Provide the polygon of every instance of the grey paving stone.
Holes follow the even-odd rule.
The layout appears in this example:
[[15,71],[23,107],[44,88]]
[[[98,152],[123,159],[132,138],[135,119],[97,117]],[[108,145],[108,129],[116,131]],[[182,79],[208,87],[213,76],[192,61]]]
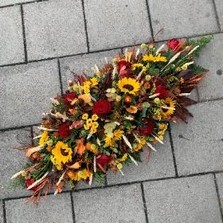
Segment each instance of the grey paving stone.
[[20,7],[18,6],[14,7],[4,8],[0,9],[0,28],[1,26],[0,45],[1,52],[0,56],[0,65],[7,64],[23,62],[24,60],[24,47],[23,42],[22,27]]
[[54,59],[53,61],[48,61],[36,63],[32,63],[27,65],[23,65],[11,67],[6,67],[0,68],[0,128],[8,128],[10,127],[28,125],[38,123],[41,121],[42,115],[43,112],[47,112],[50,108],[50,98],[55,96],[60,92],[58,71],[58,67],[57,63]]
[[40,223],[44,222],[49,223],[47,222],[54,223],[73,223],[72,214],[71,203],[71,199],[69,194],[59,194],[61,195],[53,196],[48,196],[45,198],[43,198],[37,206],[31,203],[25,204],[24,205],[25,199],[22,199],[6,201],[6,209],[7,223],[29,223],[31,222]]
[[201,103],[190,107],[189,111],[190,110],[194,116],[194,118],[188,120],[188,124],[180,123],[172,125],[172,133],[175,153],[178,170],[179,174],[182,175],[211,171],[222,170],[223,168],[223,154],[222,145],[223,119],[223,115],[222,111],[223,101],[214,101],[212,102]]
[[109,50],[111,51],[107,51],[98,53],[87,54],[76,56],[65,58],[60,59],[60,63],[61,71],[63,86],[64,90],[66,90],[68,82],[68,80],[72,80],[73,79],[73,75],[71,71],[77,74],[81,74],[83,72],[89,76],[93,75],[93,70],[91,69],[95,67],[95,63],[99,68],[105,64],[105,56],[110,63],[112,59],[120,50]]
[[143,162],[138,164],[140,166],[136,166],[133,164],[124,167],[123,170],[125,176],[123,176],[119,173],[113,174],[115,173],[109,173],[107,178],[108,184],[115,184],[129,182],[140,181],[144,180],[161,178],[166,177],[171,177],[175,176],[175,172],[174,168],[173,159],[170,143],[168,134],[167,132],[165,143],[166,144],[162,145],[158,144],[153,146],[157,149],[157,152],[151,151],[151,156],[148,163],[146,161],[146,156],[149,152],[143,152],[141,157]]
[[21,3],[34,2],[34,0],[1,0],[0,2],[0,6],[5,6]]
[[150,223],[168,223],[166,222],[175,223],[221,223],[220,211],[217,198],[213,176],[209,175],[204,176],[199,176],[187,178],[175,179],[154,182],[150,182],[144,183],[146,203],[147,203],[148,218]]
[[0,201],[0,223],[4,223],[3,214],[3,203],[4,202]]
[[143,206],[141,191],[140,185],[136,184],[138,185],[133,185],[117,187],[95,190],[88,190],[76,193],[73,193],[74,204],[75,216],[76,223],[99,223],[97,222],[104,223],[108,222],[111,223],[125,223],[129,222],[133,223],[145,223],[145,216]]
[[77,1],[69,0],[54,0],[52,1],[41,2],[36,4],[30,4],[24,5],[24,13],[26,33],[27,46],[28,54],[28,59],[33,60],[72,54],[82,53],[87,51],[85,31],[84,28],[84,23],[81,0],[75,0]]
[[214,39],[204,48],[199,58],[198,59],[198,64],[199,64],[208,69],[209,69],[209,72],[205,79],[200,83],[200,87],[198,88],[201,101],[202,100],[211,99],[223,97],[223,62],[222,64],[223,58],[223,34],[216,34],[218,35],[214,35]]
[[126,45],[130,45],[137,44],[143,42],[147,42],[150,40],[151,34],[146,4],[145,1],[129,0],[119,0],[115,2],[111,0],[104,1],[102,0],[85,0],[85,10],[86,14],[88,35],[89,37],[90,50],[108,49],[109,48],[120,47]]
[[215,0],[216,7],[219,20],[221,28],[222,32],[223,30],[223,1],[221,0]]
[[0,188],[1,192],[0,195],[0,199],[11,197],[24,195],[29,194],[29,192],[19,187],[15,187],[15,185],[16,181],[10,180],[11,176],[23,169],[24,166],[26,162],[26,160],[24,152],[16,149],[17,148],[22,145],[30,145],[31,143],[31,138],[30,134],[31,128],[26,129],[15,130],[13,131],[0,132],[0,155],[1,153],[0,160],[0,177],[1,179],[0,184]]
[[223,173],[218,173],[220,174],[216,174],[217,183],[219,192],[220,199],[222,210],[223,212]]
[[197,35],[219,31],[218,28],[214,9],[213,0],[195,0],[197,1],[189,0],[186,1],[182,0],[168,0],[164,1],[160,0],[148,0],[149,4],[154,34],[156,34],[162,29],[164,30],[157,35],[155,39],[158,40],[168,39],[176,37],[181,37]]

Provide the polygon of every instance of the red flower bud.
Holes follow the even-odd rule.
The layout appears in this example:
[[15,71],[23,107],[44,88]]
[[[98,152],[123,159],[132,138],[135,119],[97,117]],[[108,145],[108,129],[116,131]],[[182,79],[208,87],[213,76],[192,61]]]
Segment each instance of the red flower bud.
[[145,135],[147,136],[151,134],[154,128],[154,124],[151,120],[147,119],[146,121],[145,119],[144,125],[141,127],[139,127],[139,132],[141,135]]
[[75,98],[77,98],[76,94],[74,92],[70,92],[62,96],[64,100],[65,103],[69,105]]
[[174,51],[175,53],[179,51],[181,47],[185,44],[185,40],[180,40],[175,38],[170,40],[167,42],[167,44],[168,48]]
[[111,156],[107,156],[107,155],[102,154],[98,156],[97,156],[96,160],[97,164],[98,164],[102,166],[106,165],[107,164],[111,161]]
[[156,86],[155,93],[156,94],[160,93],[159,94],[157,97],[161,99],[164,99],[168,97],[169,93],[165,86],[161,85],[157,85],[159,86]]
[[123,60],[122,60],[117,63],[118,67],[118,71],[119,75],[121,78],[125,77],[129,77],[129,76],[131,73],[132,72],[131,69],[132,64],[130,62]]
[[64,139],[70,135],[71,133],[70,128],[69,130],[69,125],[67,123],[64,123],[60,124],[58,131],[58,135],[62,138]]

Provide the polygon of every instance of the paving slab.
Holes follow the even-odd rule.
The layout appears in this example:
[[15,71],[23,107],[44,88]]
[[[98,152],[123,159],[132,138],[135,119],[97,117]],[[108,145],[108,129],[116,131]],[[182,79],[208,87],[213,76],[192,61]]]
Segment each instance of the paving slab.
[[151,33],[147,9],[145,1],[131,0],[118,0],[115,2],[111,0],[104,1],[102,0],[85,0],[85,9],[87,24],[87,28],[89,40],[90,48],[91,51],[95,50],[106,49],[123,46],[137,44],[143,42],[148,42],[151,37]]
[[223,173],[218,173],[220,174],[216,174],[216,176],[218,188],[220,199],[220,200],[222,211],[223,213]]
[[23,62],[24,60],[24,47],[22,29],[22,24],[20,8],[19,6],[15,6],[17,7],[1,8],[0,11],[0,25],[1,29],[0,42],[0,47],[1,51],[0,58],[0,65]]
[[41,122],[42,112],[47,112],[50,108],[50,98],[56,96],[60,91],[59,77],[58,70],[58,66],[57,61],[53,60],[49,61],[35,63],[31,63],[27,65],[23,65],[10,67],[6,67],[0,68],[0,96],[1,94],[0,103],[0,128],[7,128],[35,124]]
[[72,54],[83,53],[87,51],[86,35],[85,34],[83,13],[81,0],[75,0],[77,1],[69,0],[54,0],[52,1],[40,2],[36,4],[30,4],[24,5],[24,15],[25,25],[28,56],[28,60],[35,60]]
[[175,176],[175,173],[173,161],[173,157],[170,142],[168,132],[164,141],[164,145],[158,144],[153,146],[157,149],[157,152],[151,151],[151,155],[148,162],[146,161],[146,157],[148,154],[148,150],[146,150],[142,153],[141,158],[143,162],[138,164],[140,165],[138,167],[133,164],[128,165],[130,166],[126,166],[121,170],[125,173],[123,177],[119,172],[115,174],[113,173],[109,173],[107,178],[108,184],[114,184],[130,182],[147,180],[160,178],[171,177]]
[[215,171],[223,170],[223,152],[222,147],[223,143],[222,139],[223,125],[223,112],[222,114],[223,101],[215,101],[203,103],[200,103],[189,108],[190,111],[195,117],[188,120],[188,124],[180,123],[176,124],[172,124],[172,132],[176,161],[179,175],[184,175],[204,172]]
[[112,58],[121,50],[109,50],[111,51],[107,51],[96,53],[86,54],[70,57],[60,59],[60,64],[62,79],[63,84],[63,88],[65,91],[68,85],[68,81],[73,79],[73,73],[77,74],[81,74],[84,73],[89,76],[91,76],[94,74],[93,69],[95,65],[96,64],[99,68],[103,66],[105,63],[105,58],[107,58],[108,62],[112,62]]
[[219,31],[216,18],[213,1],[211,0],[195,0],[197,1],[190,0],[184,1],[186,0],[165,0],[167,1],[159,0],[147,0],[149,4],[150,11],[152,24],[154,35],[155,35],[162,29],[164,30],[156,36],[155,40],[166,40],[172,38],[181,37],[185,37],[204,34]]
[[29,192],[19,187],[15,187],[15,182],[17,182],[10,179],[14,174],[22,169],[27,161],[25,157],[24,151],[20,151],[16,149],[20,146],[29,145],[31,144],[31,131],[30,127],[25,129],[21,129],[12,131],[0,132],[0,155],[1,153],[0,160],[0,179],[1,177],[0,186],[1,191],[0,196],[0,200],[4,198],[19,196],[29,194]]
[[136,184],[134,185],[122,186],[96,190],[95,189],[91,190],[83,191],[77,193],[73,193],[74,206],[75,216],[75,222],[78,223],[108,223],[106,222],[113,223],[125,223],[129,222],[134,223],[146,223],[144,210],[140,185]]
[[215,36],[214,34],[214,39],[203,49],[199,58],[198,59],[198,64],[199,64],[208,69],[209,69],[209,73],[208,74],[200,84],[200,87],[198,88],[199,92],[200,100],[208,100],[223,97],[223,43],[223,34],[216,34]]
[[70,194],[68,193],[66,194],[62,194],[55,196],[47,196],[44,200],[44,198],[39,202],[38,206],[31,203],[27,203],[25,204],[26,199],[10,200],[5,202],[6,210],[7,223],[28,223],[32,222],[39,223],[47,222],[54,223],[73,223],[72,213],[71,202]]
[[166,222],[175,223],[222,223],[221,218],[220,212],[213,176],[211,175],[204,176],[199,176],[187,178],[175,179],[154,182],[150,182],[144,183],[146,204],[147,204],[147,210],[149,221],[151,223],[168,223]]
[[223,1],[221,0],[214,0],[216,5],[217,13],[221,29],[223,32]]

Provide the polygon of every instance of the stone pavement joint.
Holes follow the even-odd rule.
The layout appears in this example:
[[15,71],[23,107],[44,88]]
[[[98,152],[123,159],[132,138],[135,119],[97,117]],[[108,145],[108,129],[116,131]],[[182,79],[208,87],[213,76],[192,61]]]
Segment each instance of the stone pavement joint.
[[24,59],[27,64],[28,59],[27,52],[26,36],[25,31],[24,14],[23,5],[20,6],[21,13],[22,25],[23,37],[24,51],[24,56],[25,58]]
[[[223,223],[223,213],[222,202],[223,200],[220,199],[222,199],[221,195],[222,197],[222,189],[221,190],[221,194],[220,196],[220,192],[219,188],[222,188],[221,181],[222,183],[223,181],[220,180],[222,175],[223,174],[214,174],[214,180],[217,194],[218,198],[219,206],[221,214],[222,221]],[[217,178],[219,179],[219,182],[216,181],[218,181]]]

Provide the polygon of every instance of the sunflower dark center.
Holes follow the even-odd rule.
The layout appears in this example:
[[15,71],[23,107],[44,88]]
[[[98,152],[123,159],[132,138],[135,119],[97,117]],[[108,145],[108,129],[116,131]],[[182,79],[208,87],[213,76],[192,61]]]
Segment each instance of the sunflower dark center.
[[130,91],[131,91],[135,88],[131,85],[127,84],[123,86],[125,88]]
[[65,156],[69,155],[68,154],[68,153],[65,149],[61,148],[60,150],[62,155]]

